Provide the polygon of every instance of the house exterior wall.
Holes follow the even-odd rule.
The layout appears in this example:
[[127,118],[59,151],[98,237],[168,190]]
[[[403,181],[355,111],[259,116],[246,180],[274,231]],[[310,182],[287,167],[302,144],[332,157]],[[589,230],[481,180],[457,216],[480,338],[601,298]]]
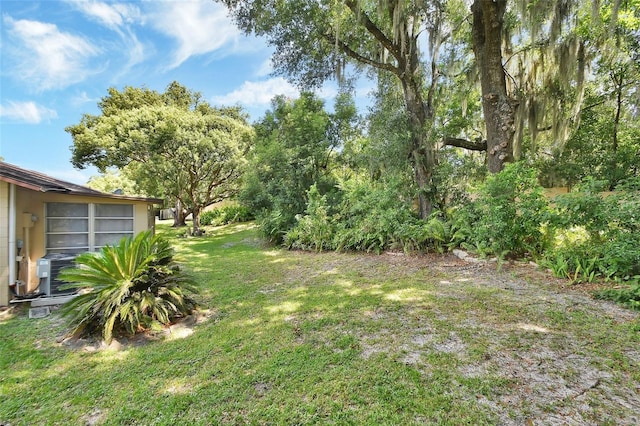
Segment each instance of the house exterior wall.
[[[16,238],[24,241],[24,247],[22,252],[23,258],[20,268],[20,279],[26,282],[28,291],[32,291],[37,287],[39,280],[36,274],[37,260],[45,255],[45,215],[46,203],[55,202],[110,204],[134,204],[134,235],[153,227],[154,223],[149,219],[153,217],[152,204],[146,201],[126,200],[120,200],[108,198],[83,196],[63,194],[38,192],[22,188],[18,188],[16,192],[17,208],[17,223]],[[32,214],[38,218],[35,222],[31,221]]]
[[8,305],[9,297],[9,253],[8,249],[9,245],[9,184],[6,182],[0,181],[0,306],[4,306]]

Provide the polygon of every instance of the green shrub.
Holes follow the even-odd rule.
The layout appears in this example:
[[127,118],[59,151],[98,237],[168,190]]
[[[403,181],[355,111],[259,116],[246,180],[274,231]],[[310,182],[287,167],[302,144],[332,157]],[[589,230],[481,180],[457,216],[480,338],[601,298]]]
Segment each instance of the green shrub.
[[308,203],[305,216],[297,216],[297,223],[291,230],[287,232],[284,238],[284,245],[289,248],[320,251],[335,248],[332,241],[335,233],[335,229],[329,214],[329,208],[326,195],[320,195],[316,185],[313,185],[308,192]]
[[173,259],[173,251],[167,240],[146,231],[133,238],[124,238],[116,245],[103,247],[100,252],[80,254],[76,259],[76,267],[64,269],[59,277],[69,283],[65,287],[88,290],[63,306],[62,313],[69,318],[74,334],[79,336],[101,333],[105,341],[110,342],[114,333],[122,333],[133,334],[139,331],[170,324],[176,319],[192,313],[196,307],[196,302],[186,293],[195,291],[189,278]]
[[231,204],[221,208],[221,225],[226,224],[247,222],[255,219],[255,218],[251,210],[247,207],[242,205],[236,204]]
[[399,180],[379,181],[353,179],[342,184],[343,196],[336,219],[336,232],[334,240],[335,248],[339,250],[373,251],[377,253],[387,249],[409,249],[408,245],[411,239],[406,231],[410,225],[416,225],[420,222],[412,205],[413,200],[406,193],[404,182]]
[[322,195],[334,191],[336,158],[335,151],[338,141],[334,125],[340,124],[325,110],[323,101],[311,92],[303,92],[297,100],[290,100],[283,96],[277,96],[272,101],[272,110],[266,112],[265,117],[255,124],[256,134],[255,144],[249,154],[248,166],[244,173],[243,186],[238,198],[242,204],[248,206],[257,217],[257,222],[263,235],[274,243],[281,244],[285,236],[297,223],[296,217],[305,213],[308,201],[307,193],[314,184]]
[[593,250],[587,245],[583,244],[564,246],[550,250],[544,254],[544,257],[539,260],[542,265],[552,271],[554,275],[560,278],[568,278],[572,283],[587,282],[592,282],[600,273],[602,262],[602,255],[600,251]]
[[212,209],[214,210],[209,210],[205,211],[200,214],[200,225],[205,226],[212,225],[219,218],[221,214],[221,210],[219,209]]
[[283,212],[280,208],[275,208],[265,212],[257,218],[261,234],[272,243],[277,244],[283,243],[285,236],[295,225],[296,216],[293,216],[287,212]]
[[538,183],[533,169],[528,168],[522,163],[506,164],[504,171],[488,176],[485,182],[480,186],[477,199],[464,206],[453,209],[450,215],[452,227],[452,242],[467,248],[471,248],[483,254],[494,254],[500,256],[522,257],[528,254],[537,255],[546,248],[548,239],[544,231],[543,225],[546,220],[548,207],[542,188]]
[[590,234],[590,238],[598,240],[602,232],[608,228],[610,219],[611,212],[607,212],[607,204],[605,199],[600,195],[604,188],[604,182],[589,180],[583,185],[579,187],[573,192],[557,196],[554,200],[555,209],[550,217],[552,226],[561,229],[569,229],[573,227],[582,227]]
[[400,180],[374,181],[366,179],[352,178],[341,185],[341,197],[333,197],[341,201],[332,203],[327,195],[323,195],[313,186],[308,193],[308,202],[305,215],[297,215],[295,226],[285,234],[284,242],[287,247],[316,250],[340,250],[371,251],[378,253],[390,249],[398,249],[406,251],[435,249],[442,252],[450,238],[450,226],[440,218],[437,212],[426,220],[419,219],[413,205],[413,199],[405,194],[407,185]]
[[219,226],[234,223],[248,222],[254,219],[254,217],[251,211],[248,207],[238,204],[232,204],[203,212],[200,216],[200,225],[208,225]]
[[640,197],[640,179],[636,178],[621,183],[613,193],[605,195],[599,191],[604,188],[596,181],[588,181],[576,192],[560,195],[554,200],[555,208],[550,217],[550,227],[554,228],[556,239],[555,247],[546,253],[544,264],[552,269],[556,275],[569,277],[575,281],[590,279],[597,275],[607,278],[618,278],[640,274]]
[[601,299],[610,300],[620,303],[632,309],[640,310],[640,275],[636,275],[638,276],[630,277],[627,281],[617,280],[621,287],[619,288],[615,288],[602,290],[596,293],[596,297]]

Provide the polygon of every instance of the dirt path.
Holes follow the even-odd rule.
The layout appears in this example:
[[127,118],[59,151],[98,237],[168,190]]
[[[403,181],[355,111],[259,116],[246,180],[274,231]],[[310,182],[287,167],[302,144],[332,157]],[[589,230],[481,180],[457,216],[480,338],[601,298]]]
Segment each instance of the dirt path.
[[[313,265],[316,270],[349,270],[366,281],[369,277],[420,281],[419,277],[429,278],[429,286],[436,282],[433,306],[425,307],[418,303],[412,308],[393,311],[381,309],[368,313],[372,319],[402,323],[402,333],[396,329],[382,330],[374,335],[355,331],[365,359],[381,352],[388,354],[428,375],[431,369],[424,354],[438,352],[457,357],[457,373],[465,380],[490,381],[507,383],[497,391],[468,396],[492,412],[503,425],[580,425],[601,424],[640,425],[640,384],[638,372],[640,365],[639,314],[609,302],[592,299],[586,292],[528,264],[505,264],[498,270],[496,263],[471,263],[450,255],[407,256],[401,253],[388,253],[380,256],[353,255],[349,256],[321,256],[325,265]],[[309,271],[292,270],[292,277],[309,276]]]
[[[608,423],[601,416],[602,411],[611,413],[611,424],[640,425],[640,383],[628,377],[620,377],[609,368],[610,363],[630,363],[628,371],[640,367],[640,347],[621,336],[624,346],[617,347],[617,352],[603,353],[596,346],[606,346],[598,340],[608,339],[600,328],[589,336],[582,327],[572,327],[574,321],[579,321],[587,315],[598,318],[603,324],[626,324],[638,319],[638,313],[625,309],[610,302],[595,300],[578,289],[562,288],[567,284],[527,265],[511,265],[498,272],[495,265],[484,265],[475,270],[458,270],[455,274],[461,277],[471,277],[476,286],[498,288],[496,300],[504,304],[521,305],[524,311],[532,311],[542,317],[550,311],[561,317],[556,323],[566,322],[566,327],[552,327],[523,321],[509,324],[492,323],[469,312],[468,318],[473,327],[494,337],[494,341],[517,340],[524,344],[507,347],[496,344],[491,356],[485,362],[466,365],[463,371],[471,377],[493,372],[505,378],[516,380],[511,393],[496,399],[479,398],[479,402],[491,407],[505,425],[536,424],[562,424],[575,425]],[[521,414],[513,417],[514,411]]]

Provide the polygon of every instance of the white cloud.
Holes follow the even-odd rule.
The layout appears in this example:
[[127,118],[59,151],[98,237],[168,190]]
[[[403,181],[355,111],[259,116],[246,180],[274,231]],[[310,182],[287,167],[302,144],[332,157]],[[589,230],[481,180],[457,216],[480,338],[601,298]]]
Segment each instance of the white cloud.
[[10,101],[7,106],[0,105],[0,116],[8,118],[8,119],[31,124],[38,124],[46,120],[57,118],[57,114],[55,110],[48,109],[33,102],[16,102]]
[[124,46],[123,51],[127,52],[127,62],[121,68],[117,76],[121,76],[125,75],[136,65],[143,62],[147,58],[145,47],[138,39],[135,33],[131,29],[127,29],[123,32],[119,32],[121,36]]
[[334,84],[330,83],[328,84],[326,83],[316,92],[318,96],[326,101],[330,100],[334,98],[338,95],[339,92],[337,86]]
[[10,37],[16,41],[8,53],[13,66],[9,68],[14,77],[29,84],[31,89],[44,90],[63,88],[86,79],[92,72],[88,64],[89,58],[98,54],[100,50],[83,38],[59,30],[56,25],[32,20],[15,20],[8,16],[4,16],[3,20]]
[[82,92],[74,96],[70,99],[70,103],[76,107],[81,106],[85,104],[96,104],[100,101],[100,97],[97,97],[93,98],[88,95],[86,91],[82,91]]
[[133,5],[126,3],[108,3],[92,0],[68,0],[68,4],[79,11],[91,20],[93,20],[117,33],[122,41],[124,45],[109,49],[127,53],[127,62],[120,69],[118,76],[127,74],[130,69],[137,64],[143,62],[146,57],[144,45],[139,41],[137,36],[132,27],[133,24],[145,22],[139,8]]
[[150,18],[155,29],[176,40],[178,45],[168,69],[172,69],[177,67],[192,56],[206,54],[230,46],[234,49],[247,49],[246,45],[242,46],[239,40],[248,41],[241,37],[241,33],[228,17],[226,7],[209,0],[192,0],[177,2],[153,2],[155,12],[150,10]]
[[267,76],[274,72],[273,71],[273,65],[270,57],[261,63],[256,73],[257,76],[260,77]]
[[68,1],[68,4],[77,9],[89,17],[95,20],[101,24],[107,27],[115,30],[120,28],[127,23],[131,23],[141,19],[141,14],[139,9],[131,4],[123,3],[107,3],[91,0],[76,1]]
[[238,104],[246,106],[253,106],[268,105],[273,97],[277,95],[284,95],[290,97],[299,97],[299,90],[282,78],[279,77],[259,82],[252,82],[248,81],[244,82],[240,88],[223,96],[218,96],[213,98],[213,103],[220,105],[231,105]]

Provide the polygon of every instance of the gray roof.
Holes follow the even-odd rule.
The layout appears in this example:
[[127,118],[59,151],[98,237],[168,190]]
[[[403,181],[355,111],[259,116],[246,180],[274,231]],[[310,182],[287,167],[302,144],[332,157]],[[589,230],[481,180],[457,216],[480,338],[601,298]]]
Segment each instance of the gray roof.
[[164,203],[162,199],[155,198],[135,197],[105,193],[83,186],[57,179],[52,177],[35,171],[24,169],[8,163],[0,161],[0,181],[3,181],[14,184],[20,187],[40,192],[49,192],[73,195],[98,197],[122,200],[145,201],[159,204]]

